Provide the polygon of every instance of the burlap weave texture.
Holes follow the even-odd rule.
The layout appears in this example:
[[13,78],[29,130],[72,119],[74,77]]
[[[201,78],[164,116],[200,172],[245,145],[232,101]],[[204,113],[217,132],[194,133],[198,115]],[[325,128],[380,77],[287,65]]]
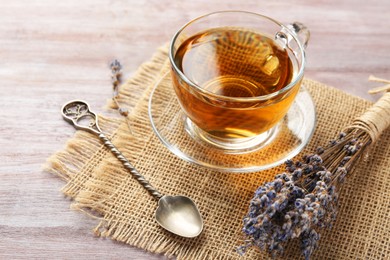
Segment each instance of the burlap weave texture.
[[[205,223],[204,231],[199,237],[192,239],[179,238],[160,228],[154,219],[154,213],[157,206],[156,202],[126,171],[118,160],[102,145],[97,137],[91,134],[79,131],[69,142],[65,150],[57,153],[49,159],[51,171],[63,177],[66,182],[63,192],[74,200],[72,206],[92,213],[99,217],[99,222],[95,230],[97,235],[104,236],[157,253],[175,256],[179,259],[240,259],[235,250],[242,242],[241,228],[242,218],[247,211],[249,202],[256,188],[265,182],[272,180],[275,174],[283,171],[283,166],[257,173],[243,174],[220,173],[195,166],[181,160],[172,154],[155,136],[150,125],[147,113],[148,98],[155,83],[169,68],[166,49],[162,48],[154,56],[152,60],[141,67],[133,78],[121,87],[121,102],[125,102],[133,110],[130,116],[132,127],[131,133],[126,123],[121,119],[102,118],[101,127],[111,138],[113,142],[147,179],[164,194],[174,195],[181,194],[192,198],[199,207]],[[390,159],[390,131],[387,130],[369,152],[369,157],[359,165],[358,169],[346,182],[341,193],[339,214],[333,229],[322,232],[320,245],[311,259],[385,259],[390,257]],[[340,91],[317,82],[305,79],[304,84],[311,94],[316,105],[318,120],[318,125],[311,141],[301,154],[309,153],[318,146],[325,144],[371,105],[368,101],[348,95]],[[282,258],[289,259],[297,259],[301,258],[298,243],[291,243]],[[266,254],[258,250],[252,249],[242,259],[269,259]],[[174,102],[175,99],[162,99],[161,102]],[[141,93],[133,91],[135,88],[145,90]]]

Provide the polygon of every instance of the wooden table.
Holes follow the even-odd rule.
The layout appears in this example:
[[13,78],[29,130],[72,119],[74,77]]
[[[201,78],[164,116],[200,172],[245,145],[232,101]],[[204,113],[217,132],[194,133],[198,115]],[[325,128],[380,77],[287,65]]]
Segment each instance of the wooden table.
[[283,1],[238,1],[226,0],[174,1],[154,0],[110,1],[106,0],[30,1],[2,1],[0,11],[0,134],[0,259],[32,258],[43,259],[73,258],[78,259],[92,258],[111,259],[159,259],[163,258],[126,245],[94,237],[91,230],[97,222],[82,214],[69,209],[70,201],[62,196],[59,190],[64,184],[62,180],[41,170],[46,158],[56,151],[63,148],[65,142],[75,131],[63,121],[59,112],[61,105],[66,101],[77,98],[89,100],[92,106],[100,113],[107,113],[102,107],[111,95],[110,75],[108,65],[113,58],[117,58],[124,64],[125,77],[130,76],[142,62],[149,59],[157,47],[168,41],[177,28],[192,18],[213,11],[227,9],[238,9],[259,12],[284,22],[301,21],[311,29],[312,35],[307,52],[308,63],[306,76],[370,100],[377,99],[366,95],[367,90],[377,85],[366,81],[370,74],[390,79],[390,0],[308,1],[301,0]]

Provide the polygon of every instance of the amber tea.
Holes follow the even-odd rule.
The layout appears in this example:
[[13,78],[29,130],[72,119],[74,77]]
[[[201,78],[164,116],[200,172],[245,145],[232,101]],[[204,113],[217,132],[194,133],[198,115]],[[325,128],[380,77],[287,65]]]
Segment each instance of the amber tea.
[[292,76],[292,67],[287,52],[276,45],[274,41],[267,37],[250,31],[229,29],[214,29],[193,36],[182,43],[176,54],[176,63],[184,74],[194,83],[211,92],[222,96],[243,97],[261,96],[278,90],[288,84]]
[[[182,107],[193,123],[207,133],[218,138],[246,138],[256,136],[270,129],[280,121],[286,113],[292,103],[299,88],[299,83],[285,93],[276,93],[290,83],[294,75],[294,67],[288,50],[280,46],[276,41],[265,35],[253,31],[237,28],[218,28],[208,30],[194,35],[184,41],[177,50],[174,57],[177,66],[190,82],[179,79],[177,74],[172,73],[175,90]],[[194,91],[189,85],[196,85],[199,91]],[[271,96],[267,99],[257,98],[266,95]]]

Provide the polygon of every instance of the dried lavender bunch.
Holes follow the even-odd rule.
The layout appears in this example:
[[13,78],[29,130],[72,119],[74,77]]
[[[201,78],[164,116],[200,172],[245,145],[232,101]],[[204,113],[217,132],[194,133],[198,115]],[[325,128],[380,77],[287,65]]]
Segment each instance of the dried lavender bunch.
[[319,147],[315,154],[304,155],[301,161],[294,162],[289,159],[286,163],[286,171],[277,175],[274,180],[265,184],[257,189],[250,203],[248,214],[243,218],[243,231],[247,239],[246,244],[238,248],[239,254],[244,254],[249,247],[256,246],[267,251],[274,256],[282,253],[288,241],[295,238],[300,239],[303,256],[308,260],[315,249],[320,236],[319,232],[320,228],[330,228],[336,217],[338,196],[346,176],[351,173],[366,148],[371,142],[371,138],[365,130],[351,128],[342,133],[325,147]]
[[351,174],[365,150],[371,143],[376,142],[383,131],[390,127],[390,81],[371,76],[370,80],[386,83],[387,85],[375,89],[370,93],[386,92],[377,102],[362,115],[354,120],[353,124],[325,147],[319,147],[315,153],[304,156],[301,161],[294,162],[290,160],[286,162],[286,171],[276,176],[273,181],[267,183],[258,189],[250,203],[249,211],[243,221],[243,232],[247,238],[246,244],[237,249],[242,255],[250,246],[256,246],[269,252],[274,256],[283,252],[284,248],[289,240],[295,238],[300,239],[302,252],[305,259],[309,259],[316,247],[320,237],[319,230],[331,226],[336,217],[338,196],[346,176]]

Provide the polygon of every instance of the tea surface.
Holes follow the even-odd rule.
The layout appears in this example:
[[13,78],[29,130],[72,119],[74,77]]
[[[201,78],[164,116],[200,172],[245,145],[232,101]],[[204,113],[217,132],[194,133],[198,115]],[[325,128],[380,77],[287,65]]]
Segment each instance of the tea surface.
[[237,97],[251,97],[265,95],[279,90],[288,84],[291,80],[293,72],[292,65],[288,55],[287,51],[278,46],[273,40],[268,37],[255,32],[241,29],[227,28],[216,28],[192,36],[182,43],[175,56],[176,62],[182,72],[194,83],[212,93],[224,96]]

